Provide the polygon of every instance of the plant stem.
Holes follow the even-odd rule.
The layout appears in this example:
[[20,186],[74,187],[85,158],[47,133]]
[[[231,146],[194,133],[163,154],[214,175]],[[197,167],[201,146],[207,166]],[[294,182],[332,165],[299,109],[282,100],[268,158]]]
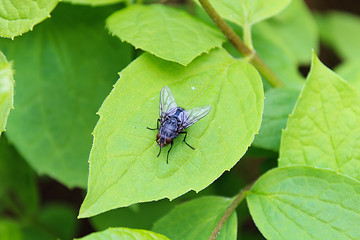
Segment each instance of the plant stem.
[[[213,21],[223,33],[235,47],[244,57],[248,62],[252,64],[273,87],[281,87],[285,85],[267,65],[257,54],[254,50],[250,49],[225,21],[221,17],[216,11],[210,3],[209,0],[198,0],[204,9]],[[249,32],[245,34],[251,34],[249,26]],[[248,41],[250,36],[247,36]]]
[[226,210],[214,229],[210,237],[209,236],[209,240],[215,240],[219,233],[222,228],[226,222],[227,220],[233,212],[246,196],[248,192],[248,190],[252,187],[253,183],[251,184],[250,184],[240,191],[241,192],[237,194],[234,200]]

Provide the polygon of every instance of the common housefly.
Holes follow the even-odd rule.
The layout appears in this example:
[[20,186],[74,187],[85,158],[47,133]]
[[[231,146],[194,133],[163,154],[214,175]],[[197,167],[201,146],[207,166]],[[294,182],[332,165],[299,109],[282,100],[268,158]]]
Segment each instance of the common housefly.
[[209,105],[198,107],[188,110],[182,108],[177,106],[175,99],[169,87],[167,86],[162,88],[160,95],[159,118],[157,121],[157,128],[147,128],[150,130],[158,130],[158,134],[156,136],[157,145],[161,148],[157,156],[159,157],[162,148],[171,143],[171,146],[167,154],[167,164],[168,160],[169,154],[173,146],[173,140],[180,134],[185,134],[183,141],[193,150],[195,149],[185,141],[188,133],[184,130],[192,125],[208,114],[211,110],[211,106]]

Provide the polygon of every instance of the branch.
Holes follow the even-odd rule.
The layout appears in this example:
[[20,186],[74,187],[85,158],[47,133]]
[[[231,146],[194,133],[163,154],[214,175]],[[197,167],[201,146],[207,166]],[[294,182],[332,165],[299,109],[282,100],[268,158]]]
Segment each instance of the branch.
[[221,17],[216,11],[210,3],[209,0],[198,0],[204,9],[213,21],[218,27],[234,46],[244,57],[248,62],[252,64],[273,87],[281,87],[285,85],[267,65],[257,54],[254,50],[252,50],[248,47],[245,44],[242,40],[233,30]]
[[253,183],[251,184],[250,184],[240,191],[241,192],[237,195],[236,196],[234,200],[227,209],[217,224],[208,240],[215,240],[217,236],[229,217],[246,196],[249,189],[252,187]]

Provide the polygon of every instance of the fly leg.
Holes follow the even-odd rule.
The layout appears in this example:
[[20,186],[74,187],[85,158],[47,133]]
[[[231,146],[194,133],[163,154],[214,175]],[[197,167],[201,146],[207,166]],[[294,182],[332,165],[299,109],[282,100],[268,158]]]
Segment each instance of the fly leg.
[[161,152],[161,146],[158,154],[157,156],[158,158]]
[[187,132],[183,131],[185,132],[181,132],[178,134],[185,134],[185,136],[183,140],[190,148],[194,150],[194,149],[196,149],[191,146],[185,141],[187,136]]
[[151,128],[147,127],[147,129],[152,130],[159,130],[159,125],[160,119],[158,119],[157,122],[157,128]]
[[171,141],[171,146],[169,150],[168,149],[167,157],[167,161],[166,161],[168,165],[168,160],[169,154],[173,146],[173,141]]

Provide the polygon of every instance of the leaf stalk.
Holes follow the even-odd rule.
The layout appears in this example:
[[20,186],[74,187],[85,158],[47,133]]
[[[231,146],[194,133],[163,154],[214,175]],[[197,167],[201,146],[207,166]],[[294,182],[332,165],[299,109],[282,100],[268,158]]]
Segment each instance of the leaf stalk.
[[253,185],[253,183],[248,185],[238,193],[235,197],[233,201],[226,210],[214,229],[210,237],[209,236],[209,240],[215,240],[217,237],[220,231],[223,227],[227,220],[233,212],[238,206],[245,198],[248,194],[250,189]]
[[[274,87],[282,87],[285,85],[268,66],[258,55],[255,50],[250,49],[234,31],[222,18],[219,14],[213,7],[208,0],[198,0],[206,12],[222,32],[229,40],[234,46],[244,57],[247,61],[253,65],[270,84]],[[249,31],[248,34],[252,34]],[[250,36],[246,37],[249,38]]]

